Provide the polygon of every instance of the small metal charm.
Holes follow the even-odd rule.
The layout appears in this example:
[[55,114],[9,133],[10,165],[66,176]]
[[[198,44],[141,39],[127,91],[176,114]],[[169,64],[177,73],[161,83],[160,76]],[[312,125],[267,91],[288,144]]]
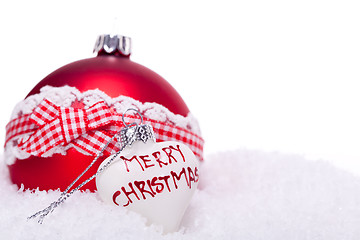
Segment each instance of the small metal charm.
[[[143,118],[139,111],[135,109],[130,108],[123,114],[122,119],[125,126],[125,128],[120,131],[120,142],[121,146],[125,145],[129,145],[130,146],[136,141],[142,141],[145,143],[150,139],[154,141],[155,143],[155,138],[153,129],[151,125],[147,124],[142,124],[143,122]],[[135,122],[128,124],[125,121],[124,117],[126,112],[131,110],[136,112],[141,118],[140,126]]]

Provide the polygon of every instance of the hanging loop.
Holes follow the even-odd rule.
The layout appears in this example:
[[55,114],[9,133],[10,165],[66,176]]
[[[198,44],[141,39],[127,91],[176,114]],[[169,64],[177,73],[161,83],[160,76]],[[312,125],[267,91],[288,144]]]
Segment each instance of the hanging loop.
[[[143,121],[143,117],[141,113],[137,110],[133,108],[130,108],[126,110],[122,115],[122,120],[126,128],[128,128],[135,125],[137,126],[142,125]],[[138,124],[135,122],[128,124],[125,122],[125,114],[129,111],[134,111],[140,116],[141,120],[140,124]]]

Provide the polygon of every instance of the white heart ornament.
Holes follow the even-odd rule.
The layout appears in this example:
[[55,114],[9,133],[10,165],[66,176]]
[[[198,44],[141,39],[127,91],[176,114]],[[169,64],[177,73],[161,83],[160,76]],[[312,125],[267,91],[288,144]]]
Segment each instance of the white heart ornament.
[[[149,223],[159,224],[163,226],[164,233],[172,232],[178,230],[181,220],[197,187],[199,179],[199,164],[198,160],[190,149],[184,144],[172,141],[156,143],[152,141],[145,142],[137,141],[125,148],[113,161],[107,168],[96,177],[96,184],[99,195],[104,202],[119,206],[123,206],[146,217]],[[100,170],[112,156],[110,156],[99,166]]]

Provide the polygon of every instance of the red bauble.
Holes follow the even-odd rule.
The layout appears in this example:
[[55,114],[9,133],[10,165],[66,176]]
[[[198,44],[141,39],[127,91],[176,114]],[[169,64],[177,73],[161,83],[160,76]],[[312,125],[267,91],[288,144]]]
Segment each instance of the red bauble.
[[[185,116],[190,112],[182,98],[170,84],[159,75],[147,68],[131,61],[128,56],[121,55],[117,52],[109,54],[104,52],[99,52],[98,56],[93,58],[77,61],[64,66],[55,71],[46,77],[33,88],[28,95],[29,96],[39,93],[42,87],[47,85],[57,87],[68,85],[76,88],[82,92],[87,90],[98,89],[104,92],[111,97],[116,97],[122,95],[131,97],[141,102],[156,102],[168,108],[171,112]],[[55,154],[48,158],[32,156],[27,159],[18,160],[13,164],[9,166],[10,175],[12,182],[18,185],[24,184],[25,189],[33,189],[38,188],[41,190],[58,189],[65,190],[68,185],[87,167],[94,158],[93,156],[87,156],[80,153],[74,149],[69,149],[66,155]],[[80,180],[80,182],[94,174],[104,158],[100,158],[97,162]],[[81,189],[96,190],[95,181],[91,181]]]

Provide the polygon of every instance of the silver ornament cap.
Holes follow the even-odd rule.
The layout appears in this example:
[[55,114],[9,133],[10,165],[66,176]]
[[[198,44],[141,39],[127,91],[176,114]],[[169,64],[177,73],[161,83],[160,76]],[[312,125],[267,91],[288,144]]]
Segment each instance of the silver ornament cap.
[[120,135],[119,138],[121,146],[125,146],[130,145],[130,146],[136,141],[141,141],[145,143],[149,140],[151,140],[156,143],[155,135],[152,126],[149,124],[144,124],[142,125],[137,125],[125,128],[120,131]]
[[94,47],[93,52],[97,54],[105,52],[105,53],[109,54],[113,54],[118,53],[121,55],[126,56],[130,56],[131,52],[131,38],[126,36],[118,35],[103,34],[98,36]]

